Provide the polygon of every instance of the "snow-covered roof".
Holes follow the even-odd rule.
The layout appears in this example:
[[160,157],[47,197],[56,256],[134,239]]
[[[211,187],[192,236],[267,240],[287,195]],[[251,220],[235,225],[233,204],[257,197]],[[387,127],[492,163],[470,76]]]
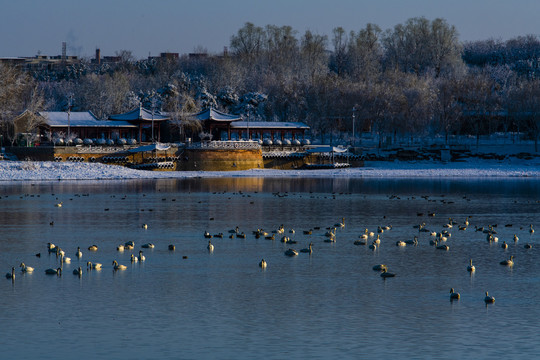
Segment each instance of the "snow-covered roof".
[[51,127],[67,127],[68,125],[71,127],[135,127],[137,126],[125,121],[120,121],[98,120],[90,111],[82,112],[70,112],[68,121],[68,112],[47,112],[43,111],[38,113],[45,121],[45,123]]
[[266,122],[262,121],[256,122],[238,121],[231,124],[231,128],[247,128],[248,126],[251,128],[261,128],[284,129],[288,128],[293,129],[309,129],[309,126],[307,124],[300,122]]
[[153,114],[151,110],[146,109],[142,107],[139,107],[133,110],[122,114],[110,115],[109,118],[110,120],[119,121],[117,120],[128,121],[152,121],[152,119],[155,121],[161,121],[170,120],[170,117],[166,113],[155,110]]
[[193,116],[196,120],[203,121],[207,120],[220,121],[236,121],[241,120],[241,117],[237,115],[227,114],[220,111],[214,109],[210,107],[211,108],[209,108],[198,113],[193,115]]

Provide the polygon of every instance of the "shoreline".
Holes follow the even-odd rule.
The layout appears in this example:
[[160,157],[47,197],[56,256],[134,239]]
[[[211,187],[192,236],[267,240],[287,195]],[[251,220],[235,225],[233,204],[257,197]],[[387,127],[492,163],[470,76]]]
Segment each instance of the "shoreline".
[[256,169],[237,171],[156,171],[135,170],[121,166],[93,163],[6,161],[0,161],[0,183],[26,181],[48,181],[113,180],[174,179],[205,178],[272,177],[296,178],[300,177],[309,178],[384,178],[389,179],[396,178],[443,178],[447,179],[466,178],[484,179],[493,178],[525,178],[540,179],[540,160],[479,160],[475,159],[461,162],[407,161],[366,161],[364,167],[354,168],[314,170],[290,170]]

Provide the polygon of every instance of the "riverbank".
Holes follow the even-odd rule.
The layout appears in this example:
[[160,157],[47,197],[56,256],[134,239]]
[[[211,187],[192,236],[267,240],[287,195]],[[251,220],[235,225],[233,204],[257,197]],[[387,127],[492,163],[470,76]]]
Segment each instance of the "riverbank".
[[203,177],[207,178],[224,177],[344,177],[371,178],[461,178],[522,177],[540,178],[540,159],[536,158],[527,160],[510,157],[503,160],[468,159],[459,162],[417,161],[366,161],[364,167],[356,168],[321,170],[284,170],[256,169],[240,171],[169,171],[165,172],[136,170],[120,166],[95,163],[11,161],[0,161],[0,181],[23,181],[76,180],[118,180],[137,179],[188,178]]

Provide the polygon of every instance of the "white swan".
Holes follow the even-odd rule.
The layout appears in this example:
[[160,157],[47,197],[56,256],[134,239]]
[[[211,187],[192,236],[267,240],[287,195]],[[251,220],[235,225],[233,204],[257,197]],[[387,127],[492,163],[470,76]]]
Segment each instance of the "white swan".
[[140,246],[143,248],[153,248],[156,246],[152,243],[147,243]]
[[139,261],[143,262],[146,259],[145,256],[144,256],[142,251],[139,251],[139,253],[138,257]]
[[115,259],[112,263],[114,270],[126,270],[127,268],[127,266],[118,264],[118,263]]
[[460,298],[460,294],[454,291],[454,288],[451,288],[450,291],[450,300],[459,300]]
[[416,236],[415,235],[413,240],[406,240],[405,243],[411,245],[418,245],[418,237]]
[[397,241],[396,244],[396,246],[401,247],[407,246],[405,245],[407,244],[403,241]]
[[335,237],[336,228],[335,227],[331,229],[325,233],[325,236],[330,238]]
[[63,256],[65,255],[65,251],[63,251],[60,247],[56,247],[55,249],[56,251],[56,255],[59,256]]
[[513,256],[513,255],[510,257],[511,258],[500,262],[501,265],[508,266],[512,266],[514,265]]
[[297,251],[293,249],[289,248],[289,249],[285,251],[285,255],[291,257],[296,256],[298,255],[298,251]]
[[77,249],[76,256],[77,258],[81,258],[82,257],[82,253],[79,246]]
[[60,260],[61,264],[63,263],[70,264],[71,262],[71,258],[67,257],[64,255],[60,255]]
[[95,270],[100,270],[102,269],[102,265],[101,263],[97,263],[87,262],[87,267],[92,270],[92,269]]
[[87,250],[92,251],[96,251],[98,250],[98,246],[97,245],[93,245],[87,248],[89,249]]
[[267,265],[267,263],[264,259],[264,258],[260,261],[259,266],[260,267],[263,269],[266,269]]
[[60,276],[62,271],[62,269],[61,268],[53,269],[54,268],[50,268],[44,271],[48,275],[56,275]]
[[300,252],[305,253],[307,253],[312,254],[313,250],[312,249],[313,244],[311,241],[308,247],[309,248],[304,248],[300,250]]
[[23,272],[29,273],[34,271],[34,268],[32,267],[27,266],[23,263],[20,264],[21,270]]
[[5,275],[7,279],[11,279],[14,280],[15,278],[15,269],[16,268],[12,267],[11,272],[6,273],[6,275]]
[[376,265],[375,265],[371,268],[375,271],[384,271],[386,269],[387,271],[387,265],[383,264],[378,264]]
[[337,227],[341,227],[341,228],[345,227],[345,217],[344,218],[343,216],[342,221],[343,222],[337,223],[333,226]]
[[78,269],[74,269],[73,272],[74,275],[82,276],[83,272],[82,273],[82,269],[79,265]]
[[437,241],[435,244],[436,248],[436,249],[448,251],[449,250],[449,246],[445,244],[441,245],[438,245]]
[[118,245],[117,247],[117,251],[122,252],[125,250],[125,245]]
[[132,263],[134,263],[138,262],[138,257],[135,257],[134,254],[131,254],[131,258],[130,259]]
[[469,265],[467,267],[467,271],[471,272],[475,272],[476,268],[475,270],[475,267],[472,263],[472,259],[469,260]]
[[208,241],[208,245],[207,248],[209,252],[213,252],[214,250],[214,245],[210,242],[212,241]]
[[494,297],[489,295],[487,291],[486,290],[485,295],[484,301],[487,303],[493,303],[495,302],[495,298]]

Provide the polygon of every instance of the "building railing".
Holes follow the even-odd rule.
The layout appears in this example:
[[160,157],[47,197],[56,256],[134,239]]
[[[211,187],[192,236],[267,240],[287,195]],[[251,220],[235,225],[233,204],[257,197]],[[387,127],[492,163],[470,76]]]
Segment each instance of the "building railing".
[[186,148],[191,149],[210,149],[221,150],[219,149],[228,150],[236,149],[253,150],[257,150],[261,149],[261,145],[256,141],[204,141],[196,143],[192,143]]

